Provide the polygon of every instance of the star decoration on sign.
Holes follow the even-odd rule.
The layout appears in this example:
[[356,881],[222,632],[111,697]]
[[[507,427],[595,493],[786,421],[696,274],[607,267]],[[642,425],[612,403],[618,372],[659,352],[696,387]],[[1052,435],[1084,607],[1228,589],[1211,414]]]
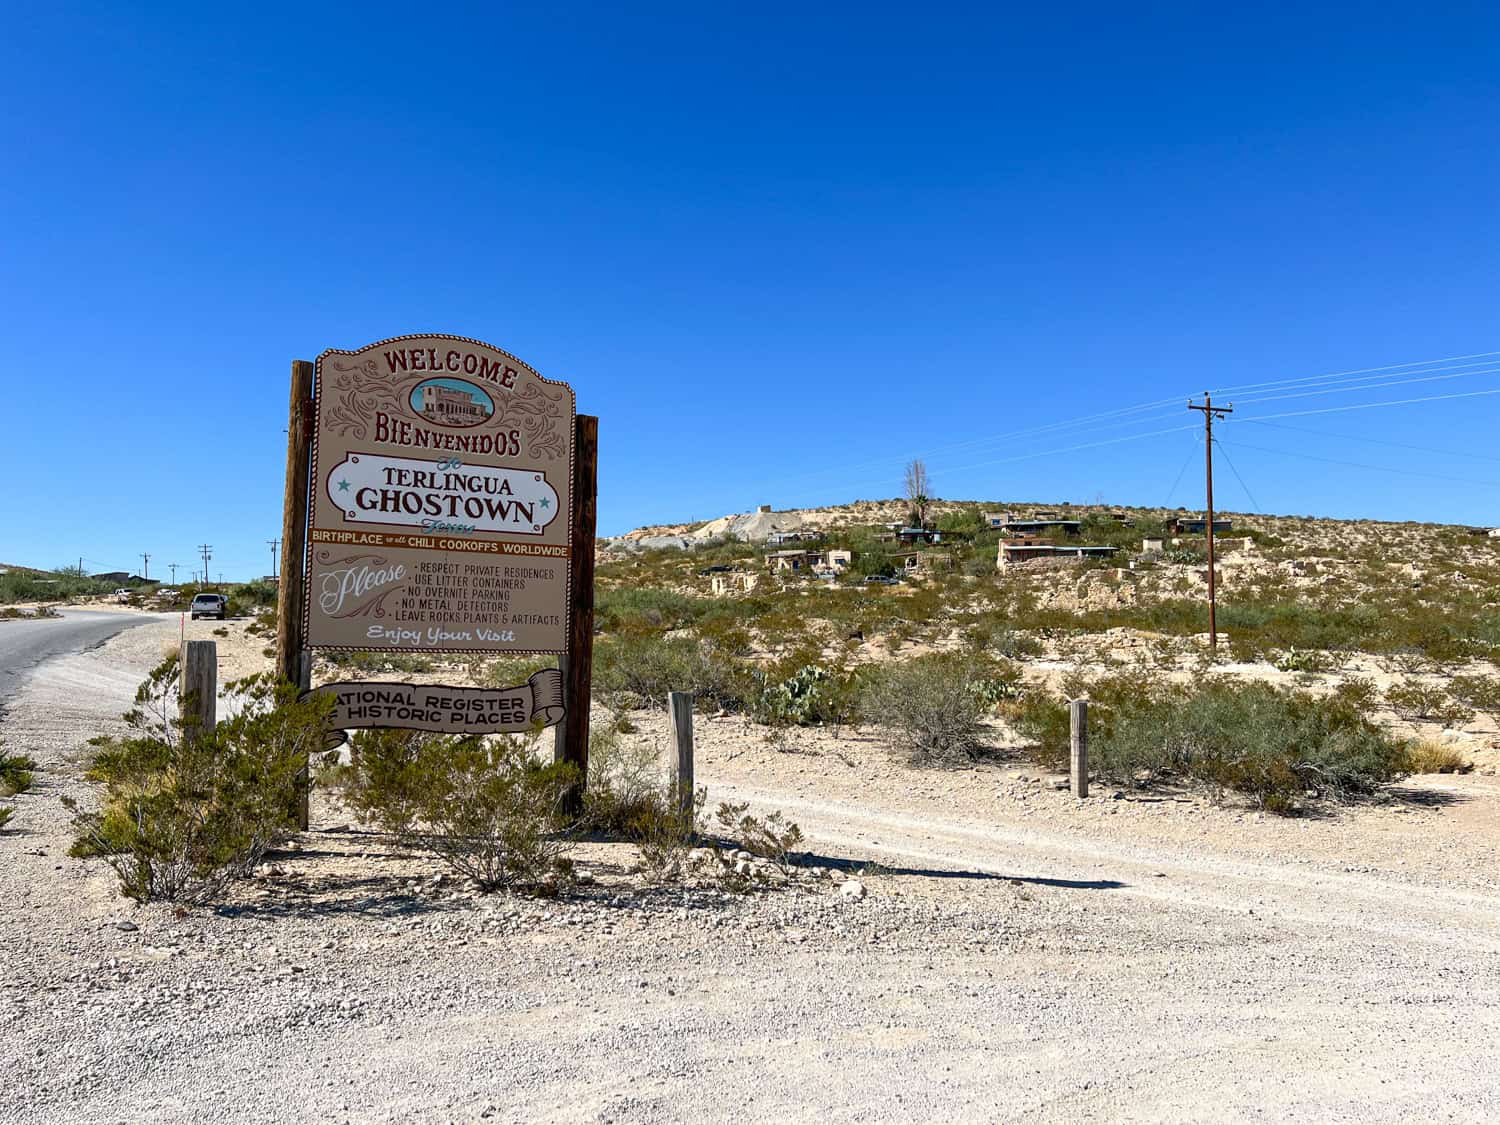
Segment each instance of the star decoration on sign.
[[350,486],[350,482],[346,479],[338,481],[338,485],[339,491],[343,492],[348,490]]
[[550,499],[546,498],[543,498],[539,501],[541,508],[546,509],[550,507]]

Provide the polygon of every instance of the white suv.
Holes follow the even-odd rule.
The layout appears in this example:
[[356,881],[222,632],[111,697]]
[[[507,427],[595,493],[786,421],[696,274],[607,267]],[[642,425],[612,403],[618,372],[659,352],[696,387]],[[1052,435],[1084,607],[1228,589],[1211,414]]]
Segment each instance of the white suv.
[[195,596],[190,606],[191,619],[196,620],[200,617],[212,617],[224,621],[227,611],[227,598],[223,595],[207,593],[201,593]]

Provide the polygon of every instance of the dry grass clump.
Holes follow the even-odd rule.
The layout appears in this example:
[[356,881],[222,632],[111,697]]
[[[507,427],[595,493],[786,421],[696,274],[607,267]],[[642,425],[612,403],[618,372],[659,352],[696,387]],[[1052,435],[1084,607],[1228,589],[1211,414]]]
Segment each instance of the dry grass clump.
[[1409,747],[1407,755],[1407,770],[1413,774],[1465,773],[1473,769],[1473,764],[1466,760],[1455,746],[1441,739],[1419,739]]

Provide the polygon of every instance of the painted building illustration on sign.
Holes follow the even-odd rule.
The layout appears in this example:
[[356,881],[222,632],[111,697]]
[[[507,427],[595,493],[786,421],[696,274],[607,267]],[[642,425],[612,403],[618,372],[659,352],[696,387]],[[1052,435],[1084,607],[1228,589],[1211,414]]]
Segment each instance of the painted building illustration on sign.
[[423,381],[413,390],[412,401],[417,413],[427,420],[446,425],[471,426],[482,424],[494,414],[494,405],[489,395],[477,386],[458,380],[440,378]]
[[382,341],[356,351],[327,351],[317,361],[314,394],[312,481],[304,619],[308,647],[419,652],[562,653],[566,648],[569,601],[575,402],[569,385],[545,379],[513,355],[478,341],[448,336],[411,336]]

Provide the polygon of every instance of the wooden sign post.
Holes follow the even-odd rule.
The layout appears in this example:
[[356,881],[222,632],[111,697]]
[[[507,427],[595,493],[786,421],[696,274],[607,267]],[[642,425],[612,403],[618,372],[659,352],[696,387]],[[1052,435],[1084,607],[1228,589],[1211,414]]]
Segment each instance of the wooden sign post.
[[310,361],[298,360],[292,362],[282,540],[281,571],[278,581],[276,667],[278,678],[297,685],[299,678],[299,660],[305,646],[302,604],[303,600],[308,494],[310,467],[310,428],[312,405],[314,366]]
[[[458,336],[420,335],[391,338],[353,351],[328,350],[315,363],[293,363],[276,666],[280,678],[311,691],[301,654],[318,649],[393,653],[556,654],[562,669],[512,688],[480,689],[397,683],[340,683],[317,688],[335,697],[335,723],[478,734],[563,723],[558,753],[586,778],[592,655],[594,558],[597,485],[597,418],[575,415],[573,388],[544,378],[515,356],[480,341]],[[582,787],[567,795],[570,808],[582,807]]]
[[592,664],[595,615],[594,595],[597,503],[597,454],[598,418],[585,415],[576,417],[572,539],[573,564],[569,595],[570,609],[568,647],[564,660],[566,714],[560,757],[577,768],[582,785],[565,796],[564,811],[573,816],[582,811],[582,791],[587,782]]

